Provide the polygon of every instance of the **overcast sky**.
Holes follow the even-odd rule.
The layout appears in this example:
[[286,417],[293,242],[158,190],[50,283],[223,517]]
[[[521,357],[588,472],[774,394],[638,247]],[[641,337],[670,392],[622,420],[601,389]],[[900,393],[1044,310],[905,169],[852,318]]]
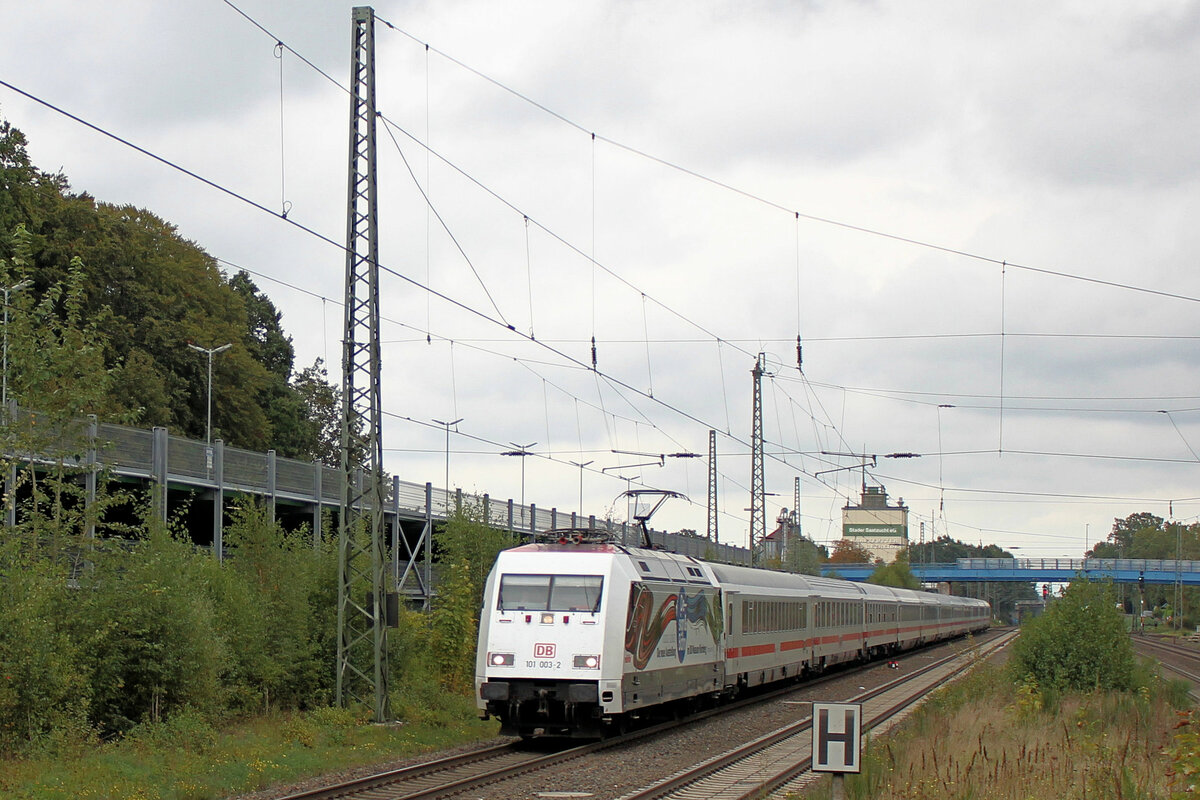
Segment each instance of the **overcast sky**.
[[[684,492],[655,516],[655,528],[706,530],[708,429],[717,429],[721,541],[748,541],[752,367],[763,351],[771,374],[763,382],[768,520],[792,505],[795,477],[801,477],[804,532],[825,544],[840,537],[841,507],[858,493],[857,460],[820,451],[879,455],[867,478],[912,508],[911,531],[1019,548],[1018,556],[1078,556],[1124,516],[1144,510],[1192,523],[1200,517],[1200,269],[1200,2],[813,2],[499,3],[379,2],[377,32],[382,288],[386,468],[409,481],[445,484],[445,431],[430,421],[463,418],[449,442],[450,485],[570,511],[578,508],[581,470],[584,513],[625,518],[625,483]],[[1,86],[0,114],[28,135],[33,161],[103,201],[152,209],[219,260],[248,269],[280,309],[297,351],[297,367],[339,361],[345,254],[289,222],[344,240],[348,94],[351,3],[236,1],[244,16],[224,1],[5,3],[0,42],[0,79],[275,212],[264,213]],[[612,452],[704,454],[639,468],[654,458]],[[522,487],[520,460],[498,454],[532,442]],[[796,335],[803,339],[803,374],[797,368]]]

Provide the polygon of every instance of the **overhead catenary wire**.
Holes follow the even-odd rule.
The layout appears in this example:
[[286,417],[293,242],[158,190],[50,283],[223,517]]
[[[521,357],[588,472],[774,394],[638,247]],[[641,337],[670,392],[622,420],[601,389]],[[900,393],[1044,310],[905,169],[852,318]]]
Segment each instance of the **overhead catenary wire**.
[[392,23],[377,16],[382,24],[503,91],[527,103],[580,132],[611,146],[786,214],[814,222],[952,255],[1014,269],[1189,302],[1200,303],[1200,298],[1173,292],[1144,287],[1010,261],[924,240],[871,228],[800,211],[633,146],[597,133],[515,89],[431,45]]
[[427,192],[421,185],[407,158],[391,130],[386,118],[382,118],[384,122],[384,127],[402,160],[410,177],[420,193],[426,204],[428,210],[434,215],[469,267],[502,323],[507,327],[512,328],[505,317],[471,259],[440,213],[436,208]]

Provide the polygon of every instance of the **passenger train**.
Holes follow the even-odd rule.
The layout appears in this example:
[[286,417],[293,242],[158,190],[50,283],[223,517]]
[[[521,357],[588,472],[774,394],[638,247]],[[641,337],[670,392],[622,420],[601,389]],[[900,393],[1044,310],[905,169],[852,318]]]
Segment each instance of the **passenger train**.
[[989,627],[990,605],[980,600],[703,561],[665,551],[620,545],[586,531],[569,531],[501,552],[487,580],[480,622],[476,667],[476,699],[481,718],[498,717],[503,735],[601,737],[631,719],[734,696],[747,688],[820,672],[831,665],[883,656]]

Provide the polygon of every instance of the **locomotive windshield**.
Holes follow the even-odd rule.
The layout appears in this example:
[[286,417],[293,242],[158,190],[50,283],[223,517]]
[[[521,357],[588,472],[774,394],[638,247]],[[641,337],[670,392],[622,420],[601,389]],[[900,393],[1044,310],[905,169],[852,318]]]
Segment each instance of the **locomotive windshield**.
[[498,606],[500,610],[563,611],[595,612],[599,610],[603,580],[602,576],[570,575],[503,574],[501,578]]

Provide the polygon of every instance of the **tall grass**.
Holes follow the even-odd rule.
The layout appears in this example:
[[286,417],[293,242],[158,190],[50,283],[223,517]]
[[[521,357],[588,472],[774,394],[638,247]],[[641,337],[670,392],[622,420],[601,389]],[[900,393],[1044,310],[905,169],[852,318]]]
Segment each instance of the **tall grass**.
[[[1176,722],[1176,707],[1185,700],[1185,688],[1153,679],[1137,692],[1097,692],[1048,698],[1029,684],[1014,684],[1004,670],[984,664],[967,678],[938,693],[894,733],[871,740],[863,757],[863,774],[846,778],[846,797],[879,800],[1027,800],[1031,798],[1140,800],[1169,797],[1170,748]],[[808,797],[828,797],[828,784],[815,789]]]

